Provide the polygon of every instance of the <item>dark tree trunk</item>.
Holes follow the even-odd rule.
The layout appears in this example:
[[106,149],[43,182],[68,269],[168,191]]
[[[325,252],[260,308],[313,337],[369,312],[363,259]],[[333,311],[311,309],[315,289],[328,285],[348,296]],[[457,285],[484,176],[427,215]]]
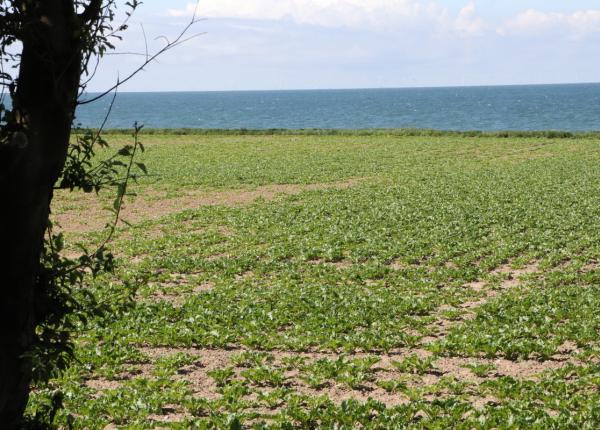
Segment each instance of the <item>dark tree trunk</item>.
[[72,0],[45,0],[36,3],[37,9],[30,11],[22,28],[23,49],[13,108],[17,113],[13,127],[23,131],[14,133],[10,143],[0,147],[0,242],[2,249],[0,257],[0,428],[8,430],[19,428],[22,415],[28,400],[31,377],[31,361],[24,356],[33,342],[36,317],[34,302],[44,233],[47,226],[53,187],[64,165],[70,136],[71,126],[79,84],[81,63],[80,28]]

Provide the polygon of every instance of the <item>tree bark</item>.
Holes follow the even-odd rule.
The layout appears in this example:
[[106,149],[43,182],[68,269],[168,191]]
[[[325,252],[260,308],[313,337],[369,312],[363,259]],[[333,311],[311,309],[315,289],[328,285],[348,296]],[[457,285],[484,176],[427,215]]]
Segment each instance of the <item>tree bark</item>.
[[68,147],[81,70],[81,49],[79,19],[74,9],[73,2],[68,0],[43,0],[36,3],[22,27],[22,55],[13,108],[17,114],[13,124],[8,124],[15,132],[9,144],[0,147],[0,265],[0,428],[9,430],[20,428],[23,414],[28,401],[31,379],[31,361],[26,356],[34,338],[36,319],[34,302],[40,264],[40,258],[54,185],[64,165]]

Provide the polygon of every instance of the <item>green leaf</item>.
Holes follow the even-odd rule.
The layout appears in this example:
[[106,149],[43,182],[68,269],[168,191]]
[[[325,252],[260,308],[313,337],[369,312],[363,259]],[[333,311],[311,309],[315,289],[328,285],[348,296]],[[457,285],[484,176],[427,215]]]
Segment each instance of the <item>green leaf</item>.
[[148,173],[147,169],[145,165],[145,164],[139,162],[135,162],[135,164],[143,173],[147,175]]

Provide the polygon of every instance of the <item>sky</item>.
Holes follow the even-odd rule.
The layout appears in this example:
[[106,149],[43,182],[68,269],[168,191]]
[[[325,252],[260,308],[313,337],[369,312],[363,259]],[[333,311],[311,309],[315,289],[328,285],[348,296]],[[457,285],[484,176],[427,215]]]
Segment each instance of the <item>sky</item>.
[[[203,33],[165,54],[124,86],[121,91],[202,91],[410,87],[595,82],[600,81],[600,0],[267,0],[144,0],[144,4],[136,11],[116,51],[141,53],[160,49],[165,37],[173,39],[189,21],[195,12],[201,20],[194,25],[189,34]],[[139,55],[109,55],[104,58],[95,80],[88,86],[91,91],[103,90],[138,66],[143,57]]]

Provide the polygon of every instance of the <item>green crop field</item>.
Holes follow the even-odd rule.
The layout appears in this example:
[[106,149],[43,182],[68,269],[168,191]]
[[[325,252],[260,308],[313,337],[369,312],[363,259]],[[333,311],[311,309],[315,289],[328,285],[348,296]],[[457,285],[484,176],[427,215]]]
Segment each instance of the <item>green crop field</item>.
[[[600,137],[422,135],[408,136],[392,133],[282,134],[143,135],[147,149],[141,158],[151,173],[134,188],[139,196],[127,202],[124,217],[132,226],[122,225],[113,244],[118,263],[117,274],[89,280],[89,287],[114,310],[110,317],[95,320],[77,334],[76,364],[45,387],[37,387],[30,403],[31,414],[48,402],[53,390],[62,390],[65,406],[56,420],[77,429],[239,428],[276,429],[598,429],[600,423]],[[58,194],[53,216],[61,224],[71,245],[96,243],[110,214],[101,210],[111,196]],[[123,295],[135,294],[135,306],[123,306]],[[117,145],[129,138],[115,134],[107,139]]]

